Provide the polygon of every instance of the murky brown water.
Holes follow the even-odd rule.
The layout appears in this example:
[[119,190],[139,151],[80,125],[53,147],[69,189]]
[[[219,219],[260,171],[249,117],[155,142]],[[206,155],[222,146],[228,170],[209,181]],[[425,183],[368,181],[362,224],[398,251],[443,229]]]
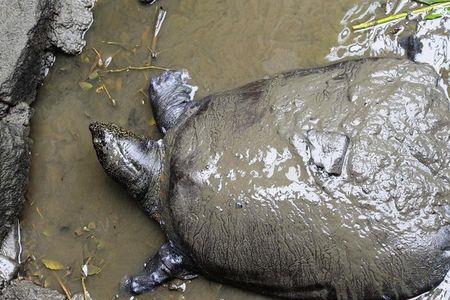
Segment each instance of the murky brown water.
[[[86,285],[94,299],[112,299],[119,291],[119,283],[125,275],[139,271],[145,259],[157,251],[165,239],[155,222],[146,217],[121,188],[106,176],[98,163],[92,147],[88,125],[92,120],[116,123],[137,133],[158,137],[158,132],[152,121],[152,112],[147,100],[139,90],[146,90],[152,71],[139,71],[105,75],[104,80],[117,104],[112,107],[105,94],[96,94],[97,80],[91,80],[95,88],[83,92],[78,83],[86,80],[96,56],[91,47],[98,49],[104,58],[113,56],[110,69],[131,65],[136,66],[145,64],[150,57],[146,47],[150,45],[155,15],[155,7],[141,6],[137,0],[118,1],[110,0],[99,0],[95,9],[95,21],[87,36],[88,44],[82,56],[74,57],[59,56],[40,93],[34,107],[36,111],[32,124],[33,150],[33,161],[27,207],[25,212],[23,226],[26,254],[36,256],[36,261],[30,264],[30,276],[59,290],[59,285],[52,274],[41,263],[42,258],[57,260],[70,268],[70,272],[58,271],[58,275],[73,293],[81,291],[80,268],[83,258],[93,256],[93,264],[103,267],[101,273],[87,278]],[[210,0],[206,1],[188,0],[162,0],[168,16],[161,33],[158,48],[161,52],[155,64],[171,68],[188,68],[193,78],[192,82],[199,86],[198,98],[210,93],[235,87],[270,74],[292,69],[327,64],[326,58],[342,29],[341,20],[356,0],[333,0],[323,1],[301,0]],[[165,286],[155,292],[137,298],[141,299],[266,299],[263,297],[199,278],[189,283],[184,293],[169,291]],[[107,45],[104,41],[118,42],[130,49],[140,45],[131,51],[116,45]],[[79,231],[85,226],[87,231]]]

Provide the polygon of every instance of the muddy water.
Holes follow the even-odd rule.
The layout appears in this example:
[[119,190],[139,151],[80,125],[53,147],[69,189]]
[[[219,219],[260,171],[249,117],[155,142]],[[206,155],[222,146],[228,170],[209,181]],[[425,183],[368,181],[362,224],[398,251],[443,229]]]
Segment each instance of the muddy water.
[[[155,71],[138,71],[104,75],[103,79],[116,104],[112,105],[105,93],[96,94],[99,79],[87,80],[96,57],[91,48],[97,48],[104,60],[109,56],[113,57],[109,69],[143,65],[149,61],[148,47],[150,43],[155,15],[154,7],[141,6],[137,0],[118,1],[99,0],[95,9],[95,22],[87,36],[88,44],[82,56],[74,57],[59,56],[40,93],[34,107],[36,111],[32,123],[33,161],[27,207],[24,215],[23,230],[26,253],[36,259],[29,264],[29,274],[35,280],[60,289],[55,276],[42,265],[41,259],[56,260],[68,268],[57,272],[62,281],[73,293],[81,291],[80,269],[83,259],[92,257],[91,264],[101,267],[101,272],[88,278],[85,285],[94,299],[113,299],[118,293],[121,300],[131,298],[119,292],[119,283],[125,275],[139,271],[145,258],[157,251],[164,238],[157,225],[146,217],[124,191],[104,174],[93,151],[87,126],[92,120],[113,122],[139,133],[157,138],[159,134],[154,124],[151,110],[144,94],[139,91],[147,88],[148,79]],[[215,0],[207,1],[185,0],[163,0],[168,14],[158,45],[160,52],[155,64],[170,68],[187,68],[199,87],[198,98],[213,92],[235,87],[270,74],[292,69],[327,64],[326,58],[342,30],[341,18],[355,5],[355,0],[323,1],[299,0]],[[151,294],[143,295],[138,299],[266,299],[261,296],[207,281],[200,278],[188,283],[185,293],[169,291],[165,286]],[[94,87],[86,91],[80,88],[79,82],[88,80]],[[120,43],[112,46],[106,42]]]

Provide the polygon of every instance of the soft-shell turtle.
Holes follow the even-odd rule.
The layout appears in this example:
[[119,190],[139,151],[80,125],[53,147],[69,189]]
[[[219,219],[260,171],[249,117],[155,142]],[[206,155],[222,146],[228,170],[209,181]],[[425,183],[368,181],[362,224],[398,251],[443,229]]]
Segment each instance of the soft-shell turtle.
[[165,137],[159,141],[137,136],[114,125],[94,123],[90,126],[97,155],[107,173],[126,187],[131,194],[162,227],[169,241],[146,263],[142,274],[130,278],[129,287],[134,294],[149,291],[171,278],[189,278],[199,274],[211,279],[270,295],[296,299],[403,299],[417,295],[433,287],[441,281],[450,268],[449,200],[450,190],[450,120],[449,103],[436,73],[431,67],[405,60],[389,59],[371,59],[346,62],[326,67],[288,72],[248,84],[240,88],[206,97],[199,101],[192,101],[193,87],[187,83],[188,75],[186,71],[169,71],[151,80],[149,93],[158,124]]

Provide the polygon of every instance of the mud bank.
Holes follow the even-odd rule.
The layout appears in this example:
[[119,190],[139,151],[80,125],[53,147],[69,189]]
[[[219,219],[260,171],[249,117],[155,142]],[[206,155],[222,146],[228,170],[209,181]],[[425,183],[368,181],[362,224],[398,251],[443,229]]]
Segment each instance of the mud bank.
[[[0,144],[0,241],[3,241],[8,234],[15,227],[25,199],[24,195],[28,184],[28,176],[30,165],[30,142],[29,135],[30,127],[29,122],[32,115],[30,104],[34,101],[38,88],[55,60],[54,53],[60,50],[68,54],[75,54],[81,52],[85,44],[84,35],[92,23],[93,17],[91,10],[96,0],[44,0],[16,1],[0,0]],[[17,234],[10,233],[12,244],[7,242],[10,238],[4,242],[0,256],[0,279],[9,281],[17,272],[18,265]]]

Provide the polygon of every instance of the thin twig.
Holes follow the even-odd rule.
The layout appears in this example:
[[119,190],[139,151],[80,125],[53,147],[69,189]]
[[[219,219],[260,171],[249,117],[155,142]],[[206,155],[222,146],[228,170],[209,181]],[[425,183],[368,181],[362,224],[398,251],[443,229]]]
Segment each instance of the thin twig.
[[63,283],[59,277],[56,273],[56,272],[51,273],[54,275],[58,282],[60,286],[63,290],[65,294],[68,299],[68,300],[72,300],[72,297],[70,291],[68,289]]
[[138,92],[142,94],[145,98],[149,99],[149,96],[141,89],[139,89]]
[[366,22],[352,26],[353,31],[354,30],[360,30],[365,29],[379,25],[388,23],[407,18],[409,14],[418,14],[428,12],[439,9],[446,8],[450,7],[450,2],[446,2],[444,3],[440,3],[424,7],[407,12],[396,14],[390,16],[375,20]]
[[118,42],[110,41],[102,41],[102,43],[109,45],[118,46],[130,52],[133,52],[133,50],[140,47],[140,45],[136,45],[132,48],[131,49],[127,47],[123,44]]
[[154,70],[158,70],[169,71],[170,69],[162,67],[154,66],[139,66],[141,67],[133,66],[130,66],[122,68],[109,70],[105,71],[108,73],[114,73],[127,72],[133,70],[149,70],[153,69]]
[[103,89],[106,93],[109,100],[112,104],[114,107],[116,104],[116,102],[111,95],[103,79],[102,75],[99,74],[99,78],[101,85]]
[[92,48],[96,54],[98,59],[97,64],[100,67],[102,67],[104,64],[103,60],[98,50],[94,47]]
[[88,297],[87,290],[85,282],[85,279],[82,275],[81,280],[83,292],[83,296],[84,300],[88,300]]
[[166,17],[167,13],[161,6],[158,11],[157,16],[155,23],[155,27],[153,36],[151,44],[150,51],[153,59],[157,57],[157,52],[156,50],[158,38],[160,31]]
[[45,219],[39,208],[40,207],[36,207],[36,210],[39,216],[43,219]]

